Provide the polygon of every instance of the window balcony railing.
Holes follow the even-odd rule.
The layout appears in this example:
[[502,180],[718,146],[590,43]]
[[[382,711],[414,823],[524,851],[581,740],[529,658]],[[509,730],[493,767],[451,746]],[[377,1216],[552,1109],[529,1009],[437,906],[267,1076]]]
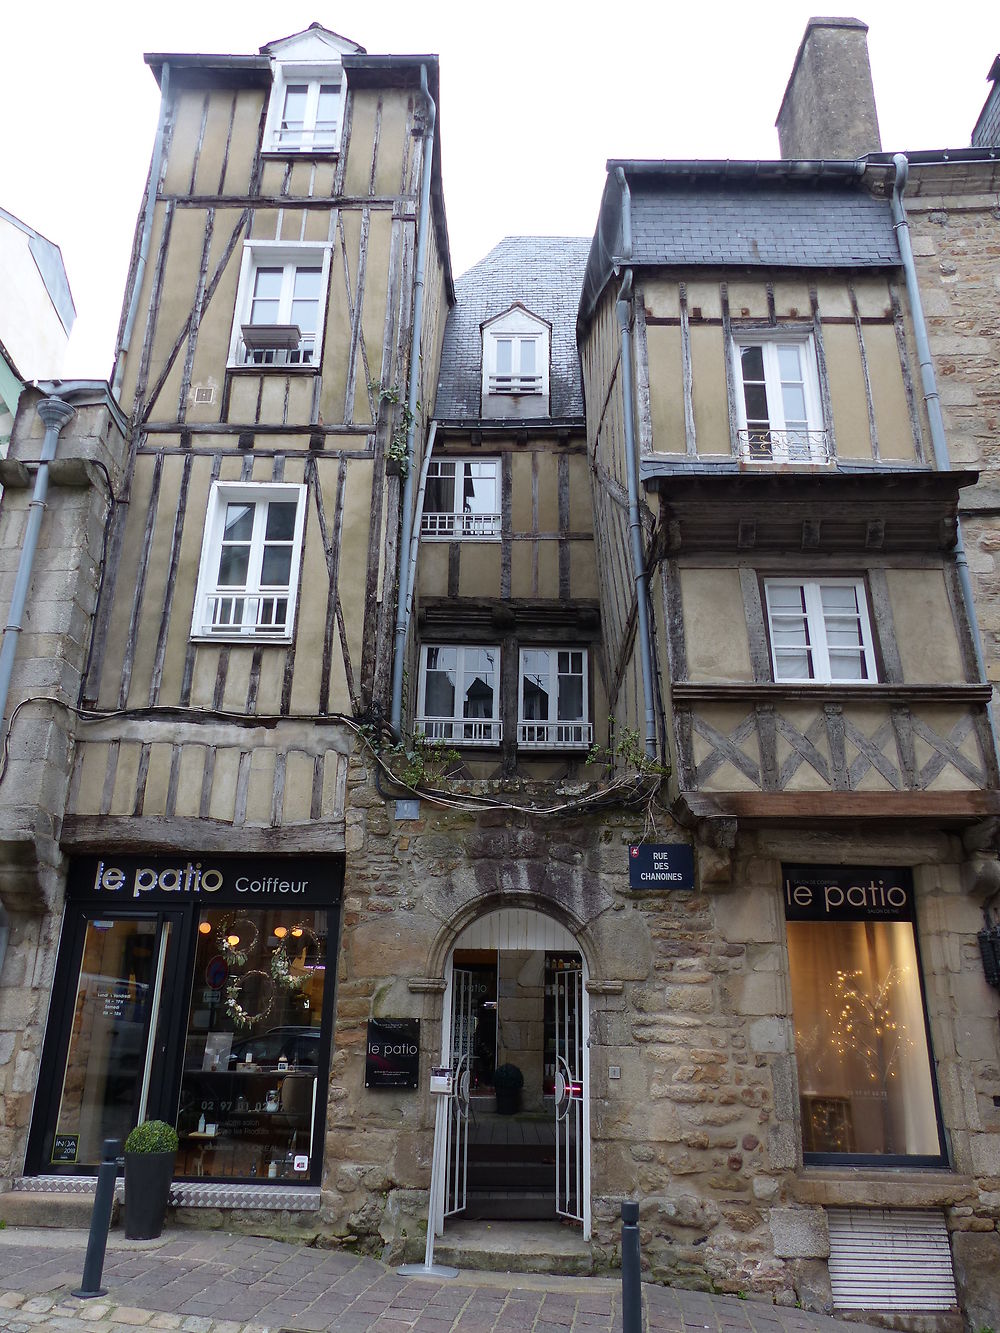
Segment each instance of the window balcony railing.
[[514,395],[525,394],[541,394],[543,389],[542,375],[538,374],[490,374],[488,382],[490,393]]
[[253,594],[231,594],[215,593],[205,597],[202,633],[224,635],[243,634],[264,637],[287,636],[289,598],[287,593]]
[[588,748],[592,741],[592,726],[589,722],[577,721],[544,722],[540,721],[520,721],[518,725],[517,742],[519,748],[550,749],[557,750],[583,748]]
[[501,518],[499,514],[426,512],[422,515],[421,526],[421,534],[428,537],[451,539],[490,538],[499,537],[501,529]]
[[429,741],[447,742],[458,745],[499,746],[502,736],[502,725],[498,720],[486,719],[450,719],[427,717],[416,717],[413,730]]
[[738,430],[738,454],[741,461],[750,464],[784,463],[822,465],[830,462],[831,456],[829,432],[825,430],[753,428]]
[[318,150],[331,150],[337,147],[340,124],[336,121],[320,121],[312,128],[299,123],[282,124],[274,133],[274,149],[290,149],[299,151]]

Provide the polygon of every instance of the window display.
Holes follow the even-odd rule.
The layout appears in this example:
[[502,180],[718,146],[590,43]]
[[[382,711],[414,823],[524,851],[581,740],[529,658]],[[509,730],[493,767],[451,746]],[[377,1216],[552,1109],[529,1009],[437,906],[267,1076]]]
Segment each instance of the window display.
[[315,1113],[320,1056],[320,1031],[326,970],[327,912],[297,908],[257,910],[220,907],[201,909],[177,1119],[180,1141],[177,1174],[232,1179],[308,1180],[314,1149]]
[[943,1158],[913,919],[912,883],[906,870],[809,866],[785,868],[784,884],[790,978],[805,1160],[832,1157],[937,1163]]

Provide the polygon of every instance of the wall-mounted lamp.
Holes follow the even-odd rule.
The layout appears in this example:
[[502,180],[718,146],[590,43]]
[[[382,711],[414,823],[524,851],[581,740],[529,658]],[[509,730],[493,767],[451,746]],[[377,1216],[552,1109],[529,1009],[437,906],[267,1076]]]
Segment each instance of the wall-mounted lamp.
[[993,987],[1000,989],[1000,923],[995,914],[984,911],[985,923],[977,935],[986,981]]

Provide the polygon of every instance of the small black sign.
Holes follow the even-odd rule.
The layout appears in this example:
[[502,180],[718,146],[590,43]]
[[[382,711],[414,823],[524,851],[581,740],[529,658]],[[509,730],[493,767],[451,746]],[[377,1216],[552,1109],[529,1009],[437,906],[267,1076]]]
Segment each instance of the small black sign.
[[782,893],[786,920],[863,921],[867,920],[912,921],[914,917],[912,872],[906,867],[893,867],[808,865],[782,865]]
[[408,1018],[370,1020],[368,1024],[365,1077],[365,1087],[371,1089],[379,1088],[412,1089],[418,1087],[419,1065],[419,1036],[420,1020]]
[[76,1163],[78,1159],[79,1134],[55,1134],[50,1159],[54,1163]]
[[658,889],[693,890],[695,886],[693,847],[686,843],[667,844],[642,844],[629,846],[629,882],[632,889]]

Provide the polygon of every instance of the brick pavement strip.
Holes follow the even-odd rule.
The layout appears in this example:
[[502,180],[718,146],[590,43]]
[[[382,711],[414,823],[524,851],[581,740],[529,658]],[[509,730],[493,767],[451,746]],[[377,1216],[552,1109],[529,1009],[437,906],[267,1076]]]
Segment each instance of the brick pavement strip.
[[[463,1272],[455,1282],[404,1278],[370,1257],[215,1232],[169,1233],[163,1244],[139,1250],[111,1236],[104,1275],[108,1296],[86,1303],[68,1295],[79,1282],[86,1242],[86,1233],[23,1234],[0,1232],[0,1333],[32,1333],[41,1329],[68,1333],[120,1333],[126,1327],[189,1333],[408,1333],[611,1333],[621,1328],[620,1285],[607,1279]],[[644,1294],[649,1333],[865,1333],[866,1326],[756,1301],[647,1285]]]

